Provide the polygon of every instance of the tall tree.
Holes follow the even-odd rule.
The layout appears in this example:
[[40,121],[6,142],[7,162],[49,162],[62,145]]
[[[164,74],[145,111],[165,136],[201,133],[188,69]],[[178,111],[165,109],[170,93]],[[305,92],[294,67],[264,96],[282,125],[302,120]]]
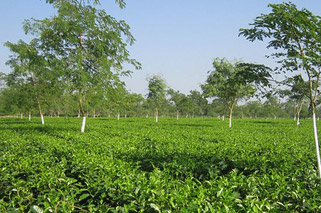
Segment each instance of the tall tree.
[[285,84],[290,88],[288,89],[280,90],[279,92],[282,97],[288,97],[289,100],[294,102],[295,106],[295,116],[297,123],[297,125],[300,125],[300,113],[302,109],[303,103],[304,105],[304,100],[308,98],[309,96],[309,86],[308,82],[304,81],[301,74],[288,78],[285,80]]
[[269,95],[266,100],[263,104],[263,108],[265,116],[272,117],[276,119],[278,117],[280,108],[279,98],[277,96],[273,95]]
[[150,107],[152,107],[155,111],[155,119],[156,123],[158,122],[159,110],[160,107],[165,103],[166,99],[166,86],[167,88],[165,81],[162,77],[157,75],[150,76],[152,77],[147,78],[148,84],[148,88],[147,101]]
[[261,40],[268,40],[267,48],[273,48],[274,52],[270,55],[280,64],[278,71],[299,73],[301,71],[305,74],[308,79],[309,85],[309,92],[310,106],[312,113],[312,118],[315,144],[316,146],[316,152],[319,171],[319,175],[321,178],[321,163],[318,137],[316,121],[316,101],[320,95],[319,84],[320,86],[321,62],[321,17],[315,15],[306,9],[299,9],[292,3],[284,3],[280,4],[269,4],[268,6],[272,8],[272,11],[268,14],[263,14],[255,18],[253,23],[249,24],[253,27],[246,29],[240,29],[240,35],[244,36],[250,41]]
[[[127,63],[133,65],[136,69],[140,69],[140,64],[135,60],[130,58],[127,46],[134,44],[134,38],[130,32],[130,27],[123,21],[118,21],[109,15],[103,10],[95,8],[89,1],[73,0],[58,0],[54,1],[50,1],[58,11],[56,16],[42,20],[37,20],[33,19],[25,23],[24,27],[27,32],[35,34],[45,52],[50,53],[63,62],[61,66],[64,68],[63,81],[67,84],[71,94],[75,95],[78,101],[80,114],[83,118],[81,132],[84,132],[86,119],[84,107],[87,103],[87,94],[95,89],[101,90],[105,88],[110,88],[112,85],[121,83],[119,77],[129,75],[131,71],[123,71],[123,63]],[[93,1],[95,5],[100,1]],[[119,3],[124,1],[117,1]]]
[[[46,94],[49,90],[53,90],[59,77],[53,74],[52,70],[49,65],[48,60],[43,56],[39,50],[39,46],[38,41],[34,39],[28,44],[21,40],[15,44],[10,42],[6,42],[4,46],[7,46],[13,54],[7,63],[12,68],[12,72],[8,75],[7,80],[8,86],[15,87],[23,87],[25,92],[24,93],[27,97],[33,95],[25,93],[28,91],[32,92],[34,97],[37,103],[38,108],[41,119],[41,123],[44,124],[44,120],[43,113],[42,104],[46,98]],[[24,98],[25,101],[29,99]]]
[[174,89],[169,89],[167,92],[170,97],[170,99],[169,99],[172,105],[174,105],[176,112],[176,117],[178,121],[179,115],[179,114],[183,115],[184,114],[187,116],[194,113],[194,104],[195,104],[192,99],[188,96],[178,91],[172,90]]
[[238,100],[248,97],[252,96],[255,92],[255,88],[253,84],[247,83],[245,82],[243,77],[241,73],[243,74],[244,70],[238,67],[237,68],[237,63],[232,63],[225,59],[215,58],[213,61],[214,70],[210,71],[206,81],[201,87],[205,96],[208,97],[216,98],[222,101],[224,105],[228,107],[229,111],[229,128],[233,127],[232,126],[232,116],[234,107]]
[[195,90],[191,90],[189,94],[188,95],[189,99],[190,98],[192,102],[193,117],[194,115],[199,116],[203,116],[205,115],[207,110],[207,106],[208,102],[207,101],[200,92]]

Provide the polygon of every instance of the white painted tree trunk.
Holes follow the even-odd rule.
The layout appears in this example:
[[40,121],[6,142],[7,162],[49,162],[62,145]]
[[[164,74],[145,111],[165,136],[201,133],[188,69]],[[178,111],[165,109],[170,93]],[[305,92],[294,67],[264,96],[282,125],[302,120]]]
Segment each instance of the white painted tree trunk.
[[232,128],[232,117],[233,109],[233,105],[231,109],[230,108],[229,117],[229,128]]
[[176,118],[178,121],[179,117],[179,113],[180,112],[176,111]]
[[296,120],[296,116],[294,116],[293,118],[294,122]]
[[81,132],[83,133],[85,130],[86,121],[86,117],[83,117],[82,121]]
[[156,107],[155,114],[155,120],[157,124],[158,121],[158,109]]
[[127,114],[125,114],[125,118],[127,118]]
[[28,120],[31,121],[31,114],[29,112],[28,116]]
[[117,117],[118,122],[120,119],[120,114],[118,112]]
[[147,114],[146,117],[147,118],[150,116]]
[[300,124],[300,117],[298,115],[297,120],[297,126],[301,125]]
[[225,115],[222,116],[222,121],[226,120],[225,119]]
[[21,112],[20,117],[22,120],[23,118],[23,114]]
[[316,117],[314,109],[313,112],[313,122],[314,136],[316,147],[317,162],[318,164],[319,176],[321,179],[321,167],[320,152],[319,146],[318,135],[317,130]]
[[41,124],[44,125],[44,118],[43,114],[39,115],[41,116]]

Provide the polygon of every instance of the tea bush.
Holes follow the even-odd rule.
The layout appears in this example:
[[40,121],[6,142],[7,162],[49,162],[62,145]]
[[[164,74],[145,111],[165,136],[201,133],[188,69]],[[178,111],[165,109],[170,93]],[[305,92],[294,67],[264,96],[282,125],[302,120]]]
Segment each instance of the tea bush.
[[47,118],[46,126],[41,126],[37,118],[30,122],[24,119],[2,118],[0,122],[0,212],[16,211],[21,212],[270,212],[321,212],[321,180],[317,177],[315,151],[311,121],[303,120],[299,129],[293,120],[235,119],[233,129],[227,129],[228,123],[212,118],[177,119],[163,118],[156,124],[152,118],[129,118],[118,120],[111,118],[88,118],[86,133],[80,133],[79,128],[81,120],[77,118]]

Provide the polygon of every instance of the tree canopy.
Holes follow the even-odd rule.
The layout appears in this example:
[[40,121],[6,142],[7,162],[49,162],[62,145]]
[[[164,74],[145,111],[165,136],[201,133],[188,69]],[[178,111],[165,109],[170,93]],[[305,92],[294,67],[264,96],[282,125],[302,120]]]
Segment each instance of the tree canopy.
[[301,71],[305,73],[309,84],[309,92],[310,106],[312,113],[314,134],[319,172],[319,176],[321,177],[321,160],[319,150],[319,146],[316,121],[316,106],[317,100],[320,96],[320,90],[318,89],[320,85],[321,65],[321,17],[315,15],[307,9],[298,9],[293,3],[289,2],[290,3],[273,4],[269,4],[272,10],[270,13],[261,15],[255,18],[253,23],[250,24],[251,28],[247,29],[240,29],[240,34],[250,41],[261,40],[267,40],[268,42],[267,48],[273,48],[274,52],[270,55],[275,59],[279,66],[276,70],[278,72],[296,72],[297,75]]

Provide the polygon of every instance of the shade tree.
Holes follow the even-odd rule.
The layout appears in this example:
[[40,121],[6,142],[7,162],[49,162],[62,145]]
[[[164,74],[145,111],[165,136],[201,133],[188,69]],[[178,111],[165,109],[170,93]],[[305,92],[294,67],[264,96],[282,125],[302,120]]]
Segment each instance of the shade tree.
[[289,100],[293,101],[293,102],[295,106],[295,116],[297,123],[297,125],[300,125],[300,114],[305,100],[309,98],[309,84],[303,79],[301,74],[295,76],[287,78],[284,82],[287,87],[289,88],[280,90],[279,92],[281,96],[286,98]]
[[204,116],[207,112],[207,105],[208,103],[206,99],[202,94],[202,93],[196,90],[191,90],[187,96],[189,97],[192,103],[192,113],[194,118],[195,114],[197,116]]
[[159,111],[160,107],[162,107],[166,101],[166,90],[167,86],[164,79],[161,76],[157,75],[153,75],[147,78],[148,83],[148,87],[147,102],[150,108],[154,109],[155,114],[155,118],[156,124],[158,121]]
[[256,17],[248,29],[240,29],[240,35],[245,37],[248,41],[265,40],[268,42],[267,47],[273,49],[273,53],[270,55],[279,65],[275,71],[287,73],[294,72],[295,74],[304,73],[304,78],[308,79],[309,89],[309,97],[312,116],[314,139],[316,147],[316,151],[319,174],[321,178],[321,163],[318,137],[316,121],[316,112],[317,100],[321,94],[319,89],[321,69],[321,44],[320,40],[321,34],[321,17],[315,15],[307,9],[298,9],[293,3],[289,2],[290,3],[272,4],[267,5],[273,10],[270,13],[261,15]]
[[[35,35],[40,44],[42,49],[47,53],[51,53],[55,60],[59,60],[64,71],[62,77],[64,82],[68,87],[69,93],[77,98],[79,107],[79,111],[83,119],[81,132],[84,132],[86,119],[84,106],[88,105],[88,94],[100,86],[99,90],[110,87],[111,84],[116,84],[120,83],[119,77],[129,75],[131,71],[123,70],[123,64],[126,63],[133,65],[135,69],[140,69],[140,64],[135,60],[130,58],[127,46],[134,44],[134,38],[130,32],[130,28],[123,20],[119,21],[109,15],[103,10],[95,8],[95,4],[99,3],[99,1],[56,0],[51,2],[57,10],[57,15],[52,17],[41,20],[32,19],[25,22],[24,27],[27,32]],[[117,1],[121,5],[123,1]]]
[[12,68],[12,72],[8,74],[7,79],[7,85],[10,87],[15,87],[17,90],[19,86],[23,96],[19,99],[26,100],[26,105],[30,106],[30,97],[34,97],[35,102],[36,101],[40,117],[41,117],[41,123],[44,124],[43,108],[43,104],[46,100],[48,94],[51,93],[52,94],[56,92],[55,90],[59,76],[55,74],[53,74],[52,69],[47,59],[41,52],[39,49],[39,44],[37,40],[33,39],[29,44],[21,40],[16,43],[6,42],[5,44],[10,50],[12,54],[6,64]]
[[239,100],[249,98],[255,94],[255,86],[253,82],[257,80],[257,75],[253,75],[253,78],[249,78],[249,73],[255,73],[251,71],[258,69],[249,70],[244,68],[249,66],[239,66],[240,62],[231,62],[224,58],[215,58],[213,61],[213,67],[214,69],[208,72],[208,76],[204,84],[200,85],[203,91],[205,97],[211,98],[218,99],[222,102],[224,106],[224,111],[226,106],[229,111],[229,128],[233,127],[232,126],[232,116],[234,107]]

